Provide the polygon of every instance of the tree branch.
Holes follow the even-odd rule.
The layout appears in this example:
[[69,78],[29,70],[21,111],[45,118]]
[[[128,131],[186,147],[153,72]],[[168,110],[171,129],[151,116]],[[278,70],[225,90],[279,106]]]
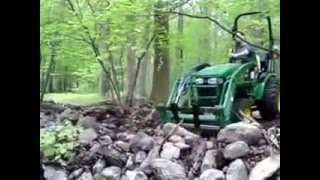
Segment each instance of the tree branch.
[[72,4],[71,0],[66,0],[68,3],[70,7],[70,10],[74,13],[78,20],[85,33],[86,33],[88,37],[90,42],[94,42],[95,44],[95,39],[96,41],[95,37],[92,37],[89,31],[89,28],[83,24],[81,16],[83,15],[79,14],[79,12],[75,10],[73,3]]
[[90,44],[84,37],[80,38],[70,36],[65,34],[61,34],[62,36],[72,39],[79,41],[86,42],[84,43],[89,43]]
[[133,84],[132,91],[129,101],[129,106],[133,105],[132,104],[133,96],[134,96],[134,92],[137,80],[138,75],[139,73],[140,67],[142,60],[147,52],[152,43],[155,38],[155,34],[154,33],[152,37],[149,41],[146,47],[144,52],[139,56],[137,60],[138,60],[137,64],[137,68],[136,70]]
[[187,1],[176,3],[174,4],[173,7],[170,8],[170,11],[174,11],[178,8],[190,2],[190,0],[185,0]]
[[93,7],[91,3],[90,4],[90,0],[86,0],[87,4],[88,5],[90,9],[95,22],[94,25],[94,37],[97,37],[98,33],[98,29],[97,25],[98,23],[96,21],[96,16],[95,12],[96,12]]
[[[258,45],[253,44],[242,38],[235,33],[225,27],[214,19],[208,16],[202,16],[194,15],[183,13],[172,11],[168,11],[170,12],[166,12],[164,13],[175,14],[180,15],[192,18],[205,19],[209,20],[213,22],[217,25],[222,29],[232,35],[240,39],[250,45],[257,48],[265,51],[269,51],[269,49],[263,47]],[[280,54],[276,52],[275,52],[274,53],[278,55]]]
[[79,15],[79,19],[80,17],[82,22],[83,16],[79,3],[79,1],[78,0],[74,0],[76,1],[76,4],[78,9]]

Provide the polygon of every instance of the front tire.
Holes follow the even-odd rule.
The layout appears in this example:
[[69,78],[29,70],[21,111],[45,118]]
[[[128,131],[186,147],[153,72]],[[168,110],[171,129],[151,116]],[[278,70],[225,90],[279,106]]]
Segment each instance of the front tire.
[[268,121],[272,120],[277,117],[280,113],[280,81],[273,77],[267,82],[262,100],[258,103],[258,108],[260,112],[260,114],[263,120],[268,120]]

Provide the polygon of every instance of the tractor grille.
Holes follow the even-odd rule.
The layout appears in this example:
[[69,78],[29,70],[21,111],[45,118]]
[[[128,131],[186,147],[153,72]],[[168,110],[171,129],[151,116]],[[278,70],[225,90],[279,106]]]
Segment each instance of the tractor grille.
[[198,87],[197,90],[198,96],[200,99],[198,101],[199,106],[214,106],[216,103],[214,99],[213,98],[207,99],[201,99],[201,97],[216,96],[217,96],[217,88],[213,87]]
[[217,88],[213,87],[199,87],[197,88],[198,96],[216,96],[217,94]]

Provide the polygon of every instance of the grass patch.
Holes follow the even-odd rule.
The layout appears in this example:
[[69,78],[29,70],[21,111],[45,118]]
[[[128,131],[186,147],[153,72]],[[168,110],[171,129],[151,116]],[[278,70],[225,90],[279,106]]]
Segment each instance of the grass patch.
[[104,101],[104,100],[100,95],[95,93],[91,94],[85,94],[67,93],[54,93],[50,94],[46,94],[44,100],[46,101],[51,100],[55,102],[56,103],[66,104],[81,105],[89,105],[98,103]]

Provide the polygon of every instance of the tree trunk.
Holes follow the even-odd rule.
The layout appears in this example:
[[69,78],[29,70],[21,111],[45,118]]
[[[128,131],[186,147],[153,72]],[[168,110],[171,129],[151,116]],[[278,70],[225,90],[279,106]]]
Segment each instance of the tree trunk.
[[99,93],[101,97],[106,98],[107,88],[107,80],[105,76],[105,72],[104,74],[103,70],[100,70],[99,81]]
[[[180,74],[183,70],[183,47],[181,41],[179,41],[179,42],[176,48],[176,60],[179,68],[179,72]],[[180,40],[181,40],[183,36],[183,17],[182,15],[178,15],[178,26],[177,24],[178,32],[178,36]],[[179,12],[182,13],[183,13],[183,11],[182,7],[179,7]]]
[[[154,65],[154,70],[153,83],[151,95],[151,99],[156,103],[165,101],[168,97],[169,93],[170,72],[169,51],[169,36],[168,38],[169,30],[169,26],[168,15],[167,13],[163,13],[159,10],[156,9],[154,12],[154,25],[155,35],[154,50],[155,54]],[[158,2],[158,7],[161,7],[160,2]]]
[[139,76],[138,86],[139,88],[139,95],[144,98],[147,98],[148,96],[147,90],[148,84],[149,83],[147,79],[148,75],[148,71],[147,71],[149,67],[148,66],[149,62],[150,64],[150,53],[148,52],[146,52],[146,54],[143,59],[141,63],[141,72]]
[[[128,103],[129,106],[135,106],[136,102],[135,101],[135,89],[134,85],[136,69],[136,52],[135,48],[136,44],[136,38],[134,33],[130,33],[127,37],[129,45],[129,48],[127,56],[127,66],[128,64],[127,83],[128,81],[126,103]],[[129,15],[128,17],[127,15],[127,20],[131,23],[135,21],[134,15]],[[130,28],[133,29],[133,27]]]
[[[108,58],[102,59],[105,68],[107,69],[108,63],[109,58],[112,58],[112,56],[110,53],[109,49],[109,45],[107,42],[109,32],[109,28],[108,25],[104,24],[101,24],[100,27],[101,36],[99,40],[99,50],[102,54],[104,57],[108,52]],[[99,78],[99,93],[101,97],[106,98],[106,93],[111,90],[112,92],[112,88],[111,88],[105,73],[101,67]]]
[[[144,98],[148,98],[148,96],[147,87],[149,86],[148,75],[148,70],[149,66],[148,66],[151,61],[150,56],[151,55],[149,50],[148,49],[145,55],[142,60],[141,65],[140,71],[138,84],[139,92],[140,97]],[[147,45],[149,41],[150,35],[150,25],[148,21],[149,21],[149,15],[146,20],[147,21],[147,25],[145,27],[145,37],[144,44]],[[150,12],[149,14],[151,14]]]
[[[219,30],[219,28],[216,24],[212,24],[213,28],[213,48],[215,52],[218,48],[219,46],[219,41],[218,37],[219,38],[218,34]],[[222,15],[223,15],[222,12],[220,16],[220,13],[215,12],[214,14],[215,16],[213,17],[219,21]]]
[[54,64],[56,56],[56,44],[57,46],[56,42],[52,42],[50,43],[51,47],[51,56],[49,66],[47,69],[46,76],[44,82],[44,84],[42,86],[40,100],[40,102],[43,102],[44,98],[44,97],[46,93],[47,88],[50,83],[51,80],[50,75],[52,73],[54,66]]
[[41,46],[40,48],[40,66],[41,68],[42,55],[41,50]]
[[[208,30],[211,23],[209,21],[205,21],[204,24],[205,26],[203,27],[205,32],[203,37],[200,37],[199,44],[199,48],[200,46],[202,50],[203,49],[206,51],[202,51],[204,54],[202,56],[203,59],[200,58],[200,62],[209,61],[211,57],[211,41],[210,34]],[[200,7],[200,14],[203,16],[210,16],[209,9],[206,7]]]
[[[134,87],[133,87],[135,75],[136,65],[136,52],[134,48],[133,48],[135,43],[134,41],[136,40],[132,39],[131,40],[132,43],[130,48],[129,49],[127,57],[128,69],[127,78],[128,86],[127,101],[130,100],[131,97],[133,97],[132,101],[133,100],[134,101]],[[132,104],[135,104],[133,101]]]

